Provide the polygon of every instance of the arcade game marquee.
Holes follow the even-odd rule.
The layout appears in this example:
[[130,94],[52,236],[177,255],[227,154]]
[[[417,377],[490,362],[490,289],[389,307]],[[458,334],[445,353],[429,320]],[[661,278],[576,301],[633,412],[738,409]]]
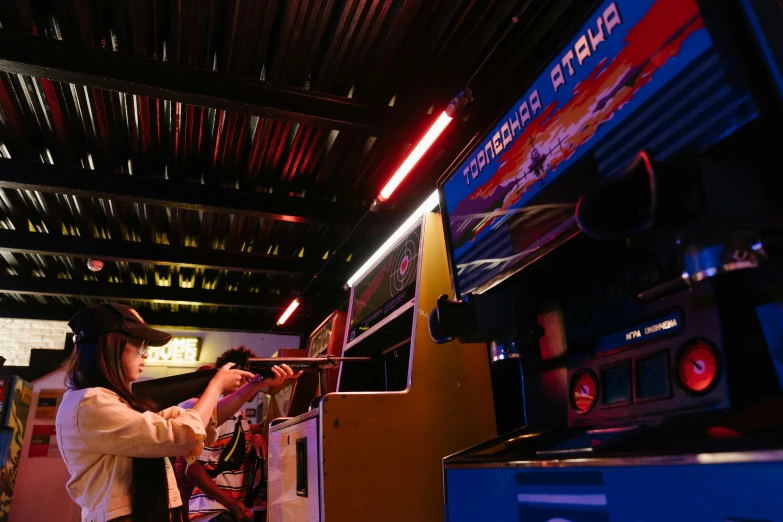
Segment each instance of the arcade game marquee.
[[[430,333],[437,340],[487,344],[492,365],[498,428],[504,435],[443,459],[447,521],[770,521],[783,521],[783,399],[783,271],[780,245],[783,211],[780,153],[783,133],[783,3],[763,0],[618,0],[567,4],[566,10],[591,8],[573,27],[560,26],[562,47],[537,50],[543,62],[530,78],[523,96],[484,137],[472,143],[438,184],[455,299],[441,298],[431,316]],[[514,396],[498,396],[514,378],[522,384],[524,401],[518,409],[499,407]]]
[[324,522],[429,522],[443,519],[441,460],[444,456],[496,435],[488,361],[479,345],[463,344],[435,345],[429,334],[427,317],[440,295],[451,292],[441,216],[426,211],[437,205],[434,193],[431,202],[409,219],[375,264],[367,269],[352,286],[336,393],[325,393],[310,411],[292,419],[280,419],[270,428],[269,443],[268,521],[273,522],[319,521]]

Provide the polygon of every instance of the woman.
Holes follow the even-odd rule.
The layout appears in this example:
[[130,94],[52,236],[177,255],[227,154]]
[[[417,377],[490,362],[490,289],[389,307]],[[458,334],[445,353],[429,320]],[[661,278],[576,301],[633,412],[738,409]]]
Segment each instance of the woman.
[[[67,388],[56,418],[58,445],[71,475],[67,485],[68,493],[82,509],[82,520],[92,522],[178,522],[187,520],[187,507],[183,508],[171,464],[166,457],[179,456],[197,457],[205,441],[212,441],[217,426],[215,408],[221,393],[235,390],[244,381],[253,378],[253,373],[233,369],[230,363],[219,370],[197,402],[189,409],[174,407],[155,413],[151,400],[133,394],[129,385],[142,373],[149,346],[163,346],[170,340],[171,335],[149,327],[134,309],[119,304],[100,304],[83,309],[68,323],[74,334],[75,349],[68,368]],[[267,380],[269,386],[279,385],[287,376],[282,369],[275,367],[275,377]]]

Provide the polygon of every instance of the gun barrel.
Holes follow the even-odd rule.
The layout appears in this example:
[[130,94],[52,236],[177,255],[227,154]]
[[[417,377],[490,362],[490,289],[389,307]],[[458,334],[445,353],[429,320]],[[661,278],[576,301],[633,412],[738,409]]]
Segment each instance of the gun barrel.
[[304,365],[328,365],[335,362],[377,361],[383,361],[369,357],[342,357],[327,356],[323,357],[303,357],[281,358],[276,357],[264,358],[252,358],[248,359],[249,367],[267,365],[277,365],[286,364],[290,366],[291,364]]
[[324,357],[279,358],[277,357],[267,358],[254,358],[248,359],[248,370],[252,372],[260,375],[264,378],[272,377],[274,374],[271,369],[275,365],[279,366],[285,364],[291,368],[294,372],[301,371],[305,372],[331,368],[342,362],[370,362],[378,360],[371,357],[339,357],[328,356]]
[[[133,391],[147,396],[155,401],[161,410],[180,403],[201,394],[207,386],[218,370],[214,369],[138,382],[133,385]],[[376,361],[383,362],[383,360],[370,357],[328,357],[302,358],[255,358],[249,359],[249,370],[266,378],[275,376],[271,369],[273,365],[287,364],[294,371],[316,371],[333,367],[340,362],[353,362],[358,361],[369,362]]]

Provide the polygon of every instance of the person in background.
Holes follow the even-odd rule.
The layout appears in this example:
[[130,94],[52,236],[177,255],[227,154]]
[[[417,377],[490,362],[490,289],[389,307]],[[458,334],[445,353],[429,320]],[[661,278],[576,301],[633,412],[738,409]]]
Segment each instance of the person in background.
[[58,444],[70,476],[66,486],[70,497],[81,507],[83,521],[180,522],[186,519],[169,456],[197,456],[204,443],[213,443],[217,426],[216,405],[221,394],[254,377],[250,372],[234,368],[232,362],[221,366],[201,396],[187,409],[175,407],[156,412],[151,401],[132,392],[130,383],[138,379],[143,370],[149,346],[163,346],[171,339],[170,334],[149,327],[135,310],[125,305],[106,303],[88,307],[77,313],[68,324],[73,331],[75,348],[67,367],[67,388],[56,416],[56,435]]
[[[253,511],[245,503],[256,473],[259,460],[253,443],[251,427],[240,408],[260,391],[267,392],[282,385],[286,380],[298,378],[301,372],[294,374],[286,364],[272,367],[277,377],[273,380],[249,382],[219,402],[217,440],[204,446],[201,456],[187,467],[186,476],[194,485],[189,504],[191,522],[248,522],[253,520]],[[243,345],[226,351],[216,360],[216,366],[233,363],[240,368],[247,368],[248,360],[255,355]],[[180,405],[187,408],[193,399]]]
[[[194,488],[194,486],[186,476],[186,472],[188,461],[182,456],[176,456],[173,463],[174,471],[183,506],[188,506],[190,497]],[[206,364],[199,367],[196,371],[210,370],[214,368],[214,365],[210,364]],[[229,393],[234,390],[224,390],[224,393],[229,392]]]
[[256,462],[260,464],[256,468],[252,478],[252,482],[255,486],[251,489],[250,498],[246,498],[245,504],[254,508],[255,516],[254,520],[265,520],[265,512],[267,505],[267,489],[266,464],[268,456],[268,445],[260,432],[253,431],[251,440],[255,453]]

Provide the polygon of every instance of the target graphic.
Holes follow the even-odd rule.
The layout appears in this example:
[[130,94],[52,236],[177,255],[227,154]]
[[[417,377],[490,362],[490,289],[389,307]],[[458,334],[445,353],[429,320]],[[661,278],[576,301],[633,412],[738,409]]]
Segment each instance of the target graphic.
[[395,251],[392,267],[393,272],[390,276],[390,289],[391,295],[395,295],[414,282],[416,278],[419,249],[419,238],[418,233],[412,233],[406,239]]

